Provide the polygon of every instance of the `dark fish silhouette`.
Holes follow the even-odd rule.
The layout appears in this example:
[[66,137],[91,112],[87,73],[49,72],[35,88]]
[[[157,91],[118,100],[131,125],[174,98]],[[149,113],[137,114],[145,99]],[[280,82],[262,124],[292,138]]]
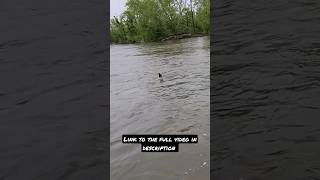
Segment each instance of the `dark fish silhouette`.
[[164,81],[162,77],[162,74],[160,73],[158,73],[159,78],[161,83]]

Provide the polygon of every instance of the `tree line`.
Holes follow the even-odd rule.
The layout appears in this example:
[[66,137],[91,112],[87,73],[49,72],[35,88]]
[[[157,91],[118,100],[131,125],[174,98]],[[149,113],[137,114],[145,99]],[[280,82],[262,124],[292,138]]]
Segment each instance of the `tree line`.
[[128,0],[126,4],[126,10],[118,17],[112,17],[110,24],[110,29],[111,41],[117,43],[128,43],[143,42],[158,41],[171,36],[185,34],[209,34],[210,28],[210,0]]

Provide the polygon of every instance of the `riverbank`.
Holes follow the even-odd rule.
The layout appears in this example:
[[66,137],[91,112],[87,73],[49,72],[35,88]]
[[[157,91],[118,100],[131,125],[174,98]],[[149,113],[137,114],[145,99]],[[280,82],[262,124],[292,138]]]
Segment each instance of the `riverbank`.
[[199,37],[208,36],[208,34],[200,33],[193,34],[189,33],[187,34],[179,34],[170,36],[166,38],[161,39],[161,42],[172,40],[184,39],[185,38]]
[[[150,41],[153,42],[164,42],[177,40],[182,39],[198,37],[202,37],[209,36],[209,34],[203,33],[199,33],[193,34],[187,33],[189,34],[181,34],[171,35],[165,38],[163,38],[157,41]],[[141,42],[111,42],[111,44],[134,44],[147,43],[143,41]]]

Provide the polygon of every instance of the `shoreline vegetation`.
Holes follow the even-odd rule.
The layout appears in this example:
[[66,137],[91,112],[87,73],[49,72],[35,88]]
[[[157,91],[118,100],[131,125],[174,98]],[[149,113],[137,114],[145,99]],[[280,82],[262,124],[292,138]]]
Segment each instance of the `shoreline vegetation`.
[[161,42],[186,38],[204,36],[208,36],[210,31],[210,0],[128,0],[126,4],[126,10],[118,17],[111,18],[110,27],[111,43],[120,44],[152,42]]

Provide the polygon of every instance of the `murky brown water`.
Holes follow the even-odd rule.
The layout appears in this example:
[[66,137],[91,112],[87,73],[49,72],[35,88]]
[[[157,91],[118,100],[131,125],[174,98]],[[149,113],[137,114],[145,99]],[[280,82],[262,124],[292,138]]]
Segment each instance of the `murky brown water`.
[[[110,71],[111,75],[110,84],[111,112],[110,121],[111,125],[110,140],[111,180],[186,180],[190,179],[205,180],[209,179],[209,112],[210,76],[209,70],[210,64],[209,43],[210,37],[198,37],[171,42],[134,45],[112,45],[110,50],[111,56]],[[199,144],[180,144],[178,153],[142,153],[140,145],[136,144],[122,144],[121,139],[122,134],[199,134]],[[159,82],[158,73],[162,73],[164,82]]]

